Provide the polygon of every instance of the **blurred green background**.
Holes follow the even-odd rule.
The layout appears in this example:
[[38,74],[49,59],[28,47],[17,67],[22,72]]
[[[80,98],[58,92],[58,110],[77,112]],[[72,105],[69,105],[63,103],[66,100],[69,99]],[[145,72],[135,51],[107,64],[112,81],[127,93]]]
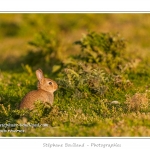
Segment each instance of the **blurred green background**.
[[79,14],[72,13],[68,14],[64,13],[60,14],[52,13],[48,14],[42,13],[44,14],[20,14],[16,13],[12,14],[6,13],[8,14],[0,14],[0,42],[1,42],[0,46],[1,64],[6,60],[11,63],[21,58],[22,55],[26,55],[31,48],[28,42],[34,39],[36,35],[40,32],[46,33],[47,35],[52,34],[56,37],[53,37],[61,42],[61,50],[65,50],[64,57],[72,53],[78,53],[78,49],[74,46],[73,47],[73,42],[81,38],[85,34],[89,31],[102,32],[115,32],[113,33],[119,32],[128,42],[128,48],[133,50],[140,49],[144,52],[144,50],[149,48],[150,44],[149,45],[150,38],[149,34],[150,28],[150,14],[143,13],[143,14],[134,13],[130,14],[126,13],[125,14],[115,13],[108,13],[104,14],[98,13],[92,14],[90,13],[84,14],[77,13]]

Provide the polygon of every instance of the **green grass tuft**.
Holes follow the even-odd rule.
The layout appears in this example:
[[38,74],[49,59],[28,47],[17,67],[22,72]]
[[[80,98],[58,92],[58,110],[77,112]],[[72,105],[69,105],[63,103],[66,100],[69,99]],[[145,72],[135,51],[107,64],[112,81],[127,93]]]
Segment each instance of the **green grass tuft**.
[[[97,137],[102,136],[106,137],[111,136],[150,136],[150,123],[149,119],[150,111],[149,107],[150,103],[150,94],[149,90],[150,86],[150,66],[149,43],[145,41],[149,41],[149,26],[147,22],[150,15],[146,14],[53,14],[0,14],[1,21],[0,26],[1,35],[0,38],[1,42],[0,51],[1,58],[0,67],[0,136],[7,137],[11,136],[22,137],[28,136],[28,137],[75,136],[95,136]],[[43,104],[38,101],[35,104],[35,109],[30,111],[28,110],[18,110],[18,106],[25,94],[32,90],[36,89],[37,82],[35,70],[39,68],[43,69],[45,76],[51,78],[57,82],[59,88],[54,94],[54,102],[53,106]],[[75,20],[79,20],[78,24]]]

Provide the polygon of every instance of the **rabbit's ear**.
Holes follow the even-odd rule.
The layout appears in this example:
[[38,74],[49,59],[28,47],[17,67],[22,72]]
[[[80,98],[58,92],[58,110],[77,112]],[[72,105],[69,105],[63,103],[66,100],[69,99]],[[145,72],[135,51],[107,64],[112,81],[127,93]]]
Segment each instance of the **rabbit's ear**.
[[40,81],[44,78],[43,73],[41,69],[37,69],[39,70],[36,70],[36,76],[39,81]]

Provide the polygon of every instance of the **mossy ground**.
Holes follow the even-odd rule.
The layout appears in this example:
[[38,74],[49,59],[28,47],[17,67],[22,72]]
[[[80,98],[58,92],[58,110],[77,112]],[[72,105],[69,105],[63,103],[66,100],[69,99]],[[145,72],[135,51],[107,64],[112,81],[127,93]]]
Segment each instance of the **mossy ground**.
[[[65,136],[87,136],[102,137],[115,136],[119,137],[126,136],[150,136],[150,71],[150,38],[149,34],[150,28],[150,14],[0,14],[0,43],[0,57],[1,55],[0,67],[0,136],[15,136],[19,137],[26,136],[40,137]],[[21,111],[17,109],[20,102],[24,95],[28,92],[35,89],[37,80],[35,74],[35,69],[41,68],[46,76],[55,80],[59,84],[59,89],[55,93],[55,101],[52,107],[37,103],[35,111]],[[25,130],[20,133],[17,130]],[[9,125],[6,127],[2,127],[2,125]],[[24,127],[19,125],[27,125]]]

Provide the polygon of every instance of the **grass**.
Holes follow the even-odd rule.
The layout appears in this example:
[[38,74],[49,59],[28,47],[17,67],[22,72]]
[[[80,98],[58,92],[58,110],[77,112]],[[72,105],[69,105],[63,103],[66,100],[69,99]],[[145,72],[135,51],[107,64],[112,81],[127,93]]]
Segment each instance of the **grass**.
[[[139,136],[141,137],[150,135],[150,110],[149,106],[150,102],[150,81],[149,77],[150,75],[149,34],[149,26],[150,14],[0,14],[0,33],[1,31],[0,40],[1,41],[0,50],[1,59],[0,66],[0,136],[5,137],[13,136],[18,137],[31,137],[72,136],[76,137],[83,136],[106,137]],[[39,68],[43,69],[45,76],[54,79],[58,84],[59,88],[55,93],[54,105],[50,107],[37,102],[36,107],[33,111],[18,110],[18,106],[25,94],[32,90],[36,89],[37,80],[35,70]]]

